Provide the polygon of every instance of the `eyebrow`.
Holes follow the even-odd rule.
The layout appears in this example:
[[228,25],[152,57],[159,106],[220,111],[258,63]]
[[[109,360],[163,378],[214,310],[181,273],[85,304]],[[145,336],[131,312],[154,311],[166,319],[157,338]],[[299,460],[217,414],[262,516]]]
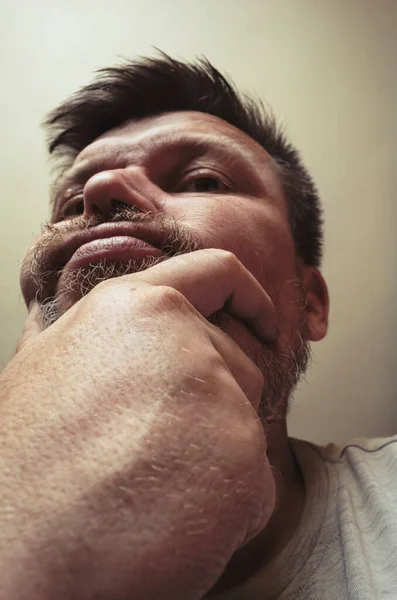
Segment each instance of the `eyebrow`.
[[[202,132],[190,132],[178,130],[180,131],[169,132],[158,138],[145,139],[129,144],[127,135],[124,143],[120,143],[121,138],[116,136],[118,152],[128,160],[128,155],[135,152],[138,160],[142,160],[149,155],[151,160],[155,160],[160,155],[167,152],[180,152],[183,156],[185,165],[198,157],[214,158],[229,163],[239,164],[265,187],[264,183],[260,178],[253,162],[259,163],[258,158],[254,156],[254,152],[248,146],[244,146],[231,136],[209,134],[204,136]],[[65,174],[57,179],[52,186],[50,205],[54,210],[61,191],[75,184],[83,185],[90,177],[103,170],[122,168],[117,166],[117,157],[115,161],[115,166],[111,166],[107,157],[100,155],[102,151],[98,150],[99,154],[87,158],[83,165],[75,165]]]

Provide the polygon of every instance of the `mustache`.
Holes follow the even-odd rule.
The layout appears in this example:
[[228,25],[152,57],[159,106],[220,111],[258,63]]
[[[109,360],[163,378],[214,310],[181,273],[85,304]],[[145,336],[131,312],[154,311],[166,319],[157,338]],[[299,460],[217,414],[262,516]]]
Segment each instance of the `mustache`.
[[41,233],[37,242],[28,253],[22,264],[21,273],[21,279],[28,280],[30,288],[34,288],[34,298],[41,304],[48,302],[55,296],[57,283],[62,273],[64,265],[59,263],[55,258],[57,249],[63,242],[78,233],[105,223],[111,223],[124,222],[148,225],[152,229],[161,234],[164,241],[160,247],[166,258],[195,251],[203,247],[197,232],[174,219],[165,217],[162,213],[156,214],[139,212],[133,207],[124,207],[117,210],[113,215],[105,217],[99,214],[77,217],[59,224],[46,223],[42,225]]

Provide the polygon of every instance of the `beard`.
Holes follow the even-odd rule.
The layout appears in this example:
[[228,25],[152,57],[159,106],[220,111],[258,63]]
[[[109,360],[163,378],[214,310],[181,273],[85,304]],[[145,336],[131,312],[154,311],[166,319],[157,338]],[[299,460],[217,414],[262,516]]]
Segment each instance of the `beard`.
[[224,312],[220,311],[207,320],[221,329],[235,341],[256,365],[264,375],[264,386],[257,413],[259,418],[264,425],[279,422],[284,420],[290,406],[292,395],[297,385],[306,372],[310,363],[311,351],[309,342],[303,337],[306,321],[305,315],[306,297],[304,288],[300,280],[296,277],[291,283],[295,288],[297,300],[295,306],[295,315],[292,315],[290,310],[285,310],[285,304],[282,295],[282,289],[278,289],[273,300],[277,312],[280,335],[278,341],[274,344],[261,344],[260,349],[246,338],[242,341],[242,336],[234,334],[233,319]]
[[[139,272],[177,255],[193,252],[202,248],[198,234],[174,219],[165,219],[162,214],[138,213],[134,208],[121,208],[111,217],[105,219],[100,215],[76,218],[62,224],[61,229],[59,225],[44,224],[39,240],[25,260],[22,271],[28,278],[35,291],[35,299],[40,305],[45,327],[50,326],[79,300],[88,294],[96,285],[105,280]],[[66,239],[74,234],[105,223],[117,223],[119,222],[141,224],[146,224],[161,234],[164,241],[160,249],[164,255],[156,257],[149,256],[142,259],[114,260],[103,259],[79,268],[64,270],[64,264],[56,264],[52,258],[60,244]]]
[[[23,267],[36,291],[36,300],[40,305],[45,327],[51,326],[78,301],[87,295],[99,283],[106,280],[143,271],[163,261],[178,255],[197,251],[203,247],[198,233],[185,226],[174,219],[166,219],[162,214],[138,213],[132,208],[123,208],[110,218],[103,219],[100,215],[89,217],[78,217],[60,227],[49,224],[45,225],[40,239],[26,259]],[[288,406],[290,397],[300,378],[307,368],[310,356],[310,345],[303,337],[305,313],[305,291],[299,278],[297,277],[291,284],[295,286],[294,314],[283,310],[288,303],[282,298],[281,290],[272,298],[276,309],[282,340],[270,345],[262,344],[260,349],[234,332],[233,319],[221,310],[210,317],[208,321],[231,336],[234,340],[260,369],[264,375],[265,383],[258,414],[262,422],[269,423],[284,419]],[[58,246],[66,237],[88,228],[93,227],[106,222],[118,222],[145,223],[164,234],[164,243],[161,248],[163,255],[158,257],[149,257],[119,261],[104,259],[86,266],[64,271],[62,266],[53,263],[51,257]]]

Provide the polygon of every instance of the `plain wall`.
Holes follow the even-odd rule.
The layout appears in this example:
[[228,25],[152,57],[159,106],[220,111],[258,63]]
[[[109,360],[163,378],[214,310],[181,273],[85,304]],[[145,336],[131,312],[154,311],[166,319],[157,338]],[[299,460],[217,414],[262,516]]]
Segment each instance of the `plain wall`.
[[281,0],[201,0],[197,1],[131,0],[51,0],[3,0],[0,10],[2,159],[1,163],[1,232],[0,312],[1,332],[0,362],[7,364],[26,314],[18,287],[19,261],[31,239],[47,216],[49,173],[42,130],[38,126],[47,111],[90,79],[95,68],[113,65],[119,58],[153,53],[153,45],[177,57],[189,59],[204,53],[218,68],[230,74],[241,88],[260,95],[274,110],[302,154],[317,183],[324,204],[326,224],[326,242],[323,272],[329,286],[331,297],[331,326],[327,340],[313,347],[313,365],[295,396],[289,420],[291,434],[319,442],[344,441],[355,435],[382,436],[397,432],[396,371],[396,277],[393,252],[396,236],[396,114],[397,2],[393,0]]

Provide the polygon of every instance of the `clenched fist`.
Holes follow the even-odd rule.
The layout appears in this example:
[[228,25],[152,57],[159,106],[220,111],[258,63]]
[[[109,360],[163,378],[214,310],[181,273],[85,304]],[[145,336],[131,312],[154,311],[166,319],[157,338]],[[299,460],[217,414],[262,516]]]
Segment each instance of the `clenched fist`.
[[222,310],[266,344],[274,342],[278,334],[274,308],[267,294],[233,254],[220,250],[201,250],[169,259],[145,271],[102,282],[49,327],[41,332],[34,314],[16,356],[1,375],[0,434],[0,487],[1,491],[0,534],[1,600],[87,599],[138,600],[198,600],[214,585],[233,553],[265,526],[274,506],[274,484],[266,454],[266,437],[256,412],[263,389],[263,374],[232,338],[207,320]]

